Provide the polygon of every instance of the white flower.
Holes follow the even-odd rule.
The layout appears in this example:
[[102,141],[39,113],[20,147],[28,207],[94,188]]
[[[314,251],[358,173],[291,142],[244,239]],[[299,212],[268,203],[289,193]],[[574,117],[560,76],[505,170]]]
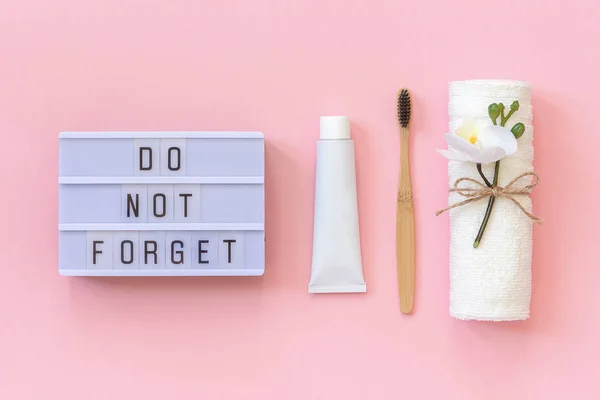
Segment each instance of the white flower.
[[483,164],[492,163],[516,152],[517,148],[517,140],[513,134],[508,128],[495,125],[481,125],[470,119],[465,119],[455,132],[444,135],[448,144],[448,150],[438,150],[438,152],[448,159],[453,160],[466,161]]

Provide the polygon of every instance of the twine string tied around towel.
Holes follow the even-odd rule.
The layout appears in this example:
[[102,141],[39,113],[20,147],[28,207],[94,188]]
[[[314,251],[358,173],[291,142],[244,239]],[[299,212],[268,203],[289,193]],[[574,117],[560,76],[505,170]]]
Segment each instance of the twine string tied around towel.
[[[535,223],[540,224],[543,220],[526,210],[514,196],[523,195],[530,195],[533,188],[539,184],[539,177],[537,173],[533,172],[525,172],[516,177],[505,186],[495,186],[489,187],[482,183],[474,179],[466,177],[460,178],[454,183],[454,187],[450,191],[458,194],[466,199],[452,204],[448,207],[436,212],[436,216],[455,208],[460,207],[490,196],[507,199],[511,201],[528,217]],[[532,175],[535,178],[532,183],[521,188],[513,187],[519,180]],[[464,182],[469,182],[475,184],[476,188],[463,187],[459,186]]]

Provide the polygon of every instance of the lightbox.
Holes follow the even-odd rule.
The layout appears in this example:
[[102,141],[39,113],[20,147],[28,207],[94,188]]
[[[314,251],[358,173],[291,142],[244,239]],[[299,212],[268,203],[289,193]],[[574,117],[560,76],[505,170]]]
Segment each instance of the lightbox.
[[254,276],[263,275],[265,266],[264,201],[264,135],[257,132],[62,132],[59,138],[59,274],[69,276]]

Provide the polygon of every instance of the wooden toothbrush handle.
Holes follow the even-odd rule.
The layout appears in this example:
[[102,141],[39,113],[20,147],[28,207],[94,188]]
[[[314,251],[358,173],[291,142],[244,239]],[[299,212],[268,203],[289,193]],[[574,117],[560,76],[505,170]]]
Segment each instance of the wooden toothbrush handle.
[[398,280],[401,311],[406,314],[411,313],[412,311],[414,299],[415,263],[414,259],[415,245],[414,222],[414,213],[411,184],[410,181],[408,147],[409,143],[408,136],[408,132],[405,127],[401,132],[402,142],[397,204],[397,229],[396,242],[397,258]]

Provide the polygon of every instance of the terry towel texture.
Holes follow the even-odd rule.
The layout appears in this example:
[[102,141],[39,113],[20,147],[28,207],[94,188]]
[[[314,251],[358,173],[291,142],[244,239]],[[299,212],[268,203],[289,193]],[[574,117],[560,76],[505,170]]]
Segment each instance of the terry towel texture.
[[[466,320],[506,321],[528,319],[530,311],[532,243],[532,221],[509,200],[502,198],[497,198],[483,238],[478,248],[472,247],[486,210],[488,198],[450,210],[450,316]],[[533,171],[533,138],[531,88],[528,83],[505,80],[470,80],[449,83],[449,128],[452,133],[459,126],[461,118],[471,117],[486,123],[492,123],[487,113],[489,104],[502,102],[509,111],[511,102],[518,100],[521,107],[510,119],[505,126],[510,129],[517,121],[525,124],[525,133],[518,140],[518,149],[516,153],[501,160],[498,185],[504,186],[523,172]],[[481,181],[475,164],[461,161],[449,161],[448,171],[450,187],[458,178],[469,177]],[[528,211],[532,211],[530,196],[514,196]],[[494,167],[493,163],[484,166],[483,170],[489,181],[493,179]],[[449,193],[449,205],[465,199],[455,193]],[[531,183],[531,177],[525,177],[516,184],[521,187]]]

